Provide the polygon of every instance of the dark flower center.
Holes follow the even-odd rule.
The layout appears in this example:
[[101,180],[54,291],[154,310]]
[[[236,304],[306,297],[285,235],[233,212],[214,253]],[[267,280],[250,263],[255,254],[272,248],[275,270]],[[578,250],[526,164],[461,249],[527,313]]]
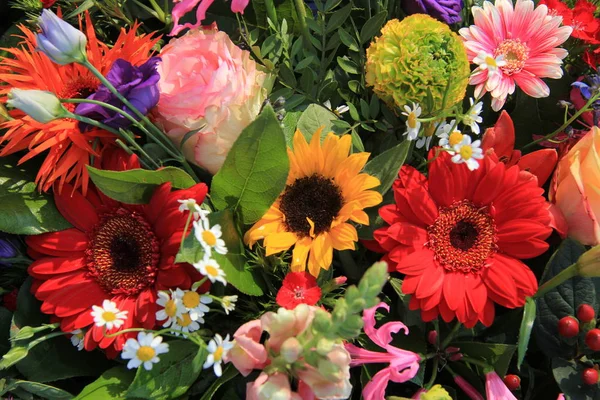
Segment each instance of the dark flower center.
[[486,208],[478,208],[468,201],[460,201],[445,209],[441,209],[438,218],[428,229],[429,240],[427,245],[434,251],[436,260],[448,271],[454,272],[459,271],[464,273],[477,272],[484,266],[487,259],[497,251],[494,223]]
[[304,288],[300,287],[301,286],[296,286],[294,290],[294,297],[297,299],[304,299]]
[[150,226],[141,215],[122,208],[114,212],[103,215],[91,234],[90,243],[86,251],[88,272],[107,293],[132,295],[140,292],[155,281],[157,266],[160,258],[158,242]]
[[[78,76],[66,82],[62,90],[58,95],[60,98],[77,99],[86,99],[97,90],[99,83],[94,77]],[[72,112],[76,109],[77,104],[69,103],[64,103],[63,106]]]
[[[343,198],[340,188],[330,179],[314,173],[312,176],[296,179],[292,184],[287,186],[280,200],[280,204],[279,208],[285,217],[285,223],[288,231],[296,233],[299,237],[316,236],[323,232],[328,231],[332,222],[339,212],[343,205]],[[314,225],[314,231],[311,236],[311,226],[307,219],[310,219]]]

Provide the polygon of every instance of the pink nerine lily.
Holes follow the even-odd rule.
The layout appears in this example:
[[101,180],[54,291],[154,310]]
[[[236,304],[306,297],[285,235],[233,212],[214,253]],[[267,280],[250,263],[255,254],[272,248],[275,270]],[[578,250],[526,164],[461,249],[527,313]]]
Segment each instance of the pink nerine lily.
[[355,366],[370,363],[389,363],[389,366],[379,371],[364,388],[362,394],[365,400],[384,400],[385,390],[390,380],[397,383],[405,382],[413,378],[418,373],[420,358],[418,354],[408,351],[400,349],[391,345],[392,338],[391,334],[404,330],[405,334],[408,334],[408,329],[402,322],[389,322],[376,329],[375,326],[375,313],[378,308],[385,308],[389,313],[389,306],[382,302],[376,306],[364,311],[363,316],[364,325],[364,330],[367,335],[373,342],[386,351],[386,353],[377,352],[366,350],[350,344],[346,344],[346,348],[352,357],[351,366]]
[[[172,13],[172,18],[174,22],[174,27],[169,35],[173,36],[187,28],[194,29],[199,27],[204,19],[206,19],[206,12],[215,0],[173,0],[173,3],[177,3],[174,7]],[[232,12],[237,13],[243,13],[250,0],[232,0],[231,7]],[[180,25],[179,22],[180,18],[192,10],[197,6],[196,15],[196,24],[187,23]]]
[[486,396],[488,400],[517,400],[516,398],[504,383],[502,379],[498,375],[495,371],[485,373],[486,379]]

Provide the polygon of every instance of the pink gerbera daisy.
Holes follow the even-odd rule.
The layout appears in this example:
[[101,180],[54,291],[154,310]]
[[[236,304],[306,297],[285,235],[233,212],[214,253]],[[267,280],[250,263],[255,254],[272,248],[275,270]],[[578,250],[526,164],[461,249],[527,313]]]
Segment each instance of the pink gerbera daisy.
[[488,1],[484,2],[483,7],[473,7],[474,25],[467,28],[462,28],[459,32],[464,39],[470,61],[478,65],[471,76],[469,84],[476,85],[475,93],[478,97],[490,91],[492,98],[492,108],[496,111],[500,110],[504,104],[508,95],[514,93],[516,84],[528,95],[537,98],[549,96],[550,89],[540,78],[561,78],[563,74],[561,67],[562,61],[568,54],[567,50],[556,47],[567,41],[573,29],[568,26],[561,26],[562,17],[551,15],[544,4],[534,8],[534,2],[530,0],[517,0],[514,9],[511,0],[496,0],[494,5]]

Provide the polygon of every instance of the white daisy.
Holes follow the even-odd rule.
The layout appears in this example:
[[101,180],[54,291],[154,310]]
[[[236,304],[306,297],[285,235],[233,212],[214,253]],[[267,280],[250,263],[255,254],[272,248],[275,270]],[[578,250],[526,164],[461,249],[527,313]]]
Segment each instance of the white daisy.
[[407,131],[403,134],[406,135],[408,140],[413,140],[417,139],[419,131],[421,127],[421,123],[418,119],[422,112],[421,107],[417,104],[413,102],[412,109],[407,105],[404,106],[404,112],[401,113],[407,117],[406,125]]
[[211,309],[206,305],[212,303],[212,299],[208,296],[199,294],[195,291],[187,290],[182,290],[178,288],[176,290],[176,296],[180,299],[184,309],[189,315],[192,320],[197,321],[201,320],[201,323],[204,323],[203,316]]
[[479,102],[474,105],[474,99],[470,97],[470,106],[471,104],[470,111],[463,118],[462,122],[466,125],[470,126],[471,130],[474,134],[480,134],[480,128],[478,124],[484,121],[480,115],[482,111],[483,102]]
[[202,218],[206,218],[210,212],[201,208],[197,203],[195,199],[189,198],[191,199],[179,200],[177,201],[180,203],[179,210],[180,212],[184,213],[188,211],[192,212],[194,220],[197,220]]
[[84,347],[84,338],[85,334],[81,329],[77,329],[77,330],[71,332],[72,336],[71,335],[70,340],[73,346],[77,348],[78,351],[81,351]]
[[209,279],[213,284],[217,281],[221,282],[224,285],[228,284],[225,279],[225,272],[221,268],[217,261],[208,257],[192,265],[198,270],[198,271]]
[[177,335],[182,334],[191,333],[200,329],[200,323],[204,323],[204,319],[200,316],[196,321],[191,318],[189,313],[184,313],[180,315],[182,316],[177,317],[175,321],[170,328],[173,329],[173,333]]
[[436,134],[439,139],[439,145],[444,148],[448,150],[453,155],[453,146],[462,142],[464,136],[461,131],[457,129],[456,121],[453,120],[449,123],[444,123],[437,128]]
[[138,368],[142,364],[147,371],[151,370],[154,364],[160,361],[158,355],[167,353],[169,348],[167,343],[162,343],[163,338],[160,336],[155,336],[151,333],[139,332],[137,339],[129,338],[124,345],[121,357],[126,360],[130,360],[127,364],[128,369]]
[[418,138],[415,144],[416,148],[420,149],[424,147],[429,151],[430,146],[433,136],[437,134],[438,129],[445,123],[431,123],[426,125],[424,130],[423,135]]
[[233,342],[229,340],[229,335],[227,335],[224,340],[219,334],[216,334],[214,338],[209,341],[208,348],[209,354],[203,366],[204,369],[208,368],[213,366],[214,372],[217,377],[220,377],[222,374],[222,369],[221,364],[228,351],[233,347]]
[[156,303],[163,308],[156,312],[156,319],[159,321],[164,321],[162,324],[163,327],[168,327],[176,323],[176,318],[180,316],[185,312],[185,309],[180,298],[179,299],[171,289],[170,292],[162,291],[158,291],[158,298]]
[[210,228],[210,222],[205,218],[193,222],[194,230],[194,234],[197,240],[201,243],[205,250],[207,255],[210,256],[212,250],[213,250],[220,254],[227,254],[227,250],[226,245],[223,239],[221,239],[222,234],[220,225],[216,224]]
[[342,114],[348,111],[349,111],[349,106],[345,105],[342,105],[338,106],[334,111],[332,108],[331,102],[328,100],[326,100],[323,104],[326,108],[338,115]]
[[494,58],[491,54],[482,51],[473,59],[473,63],[478,65],[481,70],[485,70],[486,69],[490,72],[497,72],[499,67],[505,66],[506,62],[504,58],[504,55],[500,55]]
[[234,296],[224,296],[221,300],[221,304],[226,314],[229,315],[229,312],[235,310],[235,304],[238,300],[238,296],[236,295],[232,295]]
[[92,310],[91,315],[94,319],[95,325],[99,327],[105,326],[107,330],[111,330],[114,327],[118,328],[122,326],[127,317],[128,311],[120,311],[117,307],[115,303],[107,299],[105,299],[102,304],[102,307],[96,305],[92,306]]
[[483,159],[483,150],[480,148],[481,142],[480,140],[476,140],[475,142],[471,142],[470,136],[464,135],[462,142],[454,146],[454,151],[455,153],[452,158],[452,162],[459,164],[464,162],[471,171],[478,169],[479,165],[478,159]]

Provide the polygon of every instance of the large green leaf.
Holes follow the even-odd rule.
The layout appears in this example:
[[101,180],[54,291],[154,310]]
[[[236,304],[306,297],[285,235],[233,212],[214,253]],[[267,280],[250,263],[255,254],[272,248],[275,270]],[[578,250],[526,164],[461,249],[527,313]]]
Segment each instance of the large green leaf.
[[364,172],[376,177],[381,181],[380,187],[374,188],[382,194],[385,194],[391,187],[394,181],[398,176],[399,171],[406,159],[412,142],[406,140],[380,154],[368,162],[365,167]]
[[169,346],[169,352],[160,356],[160,362],[154,365],[149,372],[142,367],[138,368],[136,375],[127,392],[126,396],[129,398],[137,398],[157,400],[164,400],[176,398],[184,394],[199,376],[208,353],[205,346],[200,347],[189,340],[177,340],[168,342]]
[[333,113],[323,106],[316,104],[310,104],[302,114],[298,120],[297,129],[303,134],[307,141],[309,142],[313,135],[319,128],[323,128],[321,132],[321,138],[324,138],[330,131],[338,134],[343,132],[345,130],[338,126],[334,125],[333,121],[337,120],[337,117]]
[[168,167],[155,171],[140,169],[136,169],[124,171],[117,171],[101,170],[88,166],[88,170],[91,178],[95,185],[107,196],[122,203],[131,204],[143,204],[148,203],[156,188],[160,185],[167,182],[171,182],[173,188],[180,189],[186,189],[192,186],[196,183],[187,173],[180,169],[175,167]]
[[239,375],[238,370],[230,363],[225,368],[221,377],[218,378],[208,389],[202,396],[200,400],[212,400],[214,395],[220,387],[234,378]]
[[17,159],[13,157],[0,158],[0,202],[1,206],[0,219],[0,231],[16,234],[35,235],[47,232],[57,231],[69,228],[70,224],[65,220],[55,207],[52,196],[38,192],[33,176],[22,166],[17,166]]
[[451,346],[460,348],[460,352],[466,356],[474,358],[485,362],[493,366],[496,372],[501,376],[506,375],[512,357],[516,349],[515,345],[491,343],[467,342],[458,341],[452,342]]
[[561,390],[566,396],[568,400],[596,400],[600,398],[600,387],[598,384],[592,385],[587,385],[583,383],[582,376],[583,371],[591,366],[572,360],[566,360],[559,358],[552,358],[552,368],[554,377]]
[[520,369],[525,357],[526,352],[528,347],[531,334],[536,315],[536,304],[534,300],[530,297],[528,297],[525,304],[523,316],[519,332],[518,348],[517,349],[518,354],[517,367]]
[[[578,306],[585,303],[590,305],[597,311],[597,297],[594,283],[591,278],[575,277],[568,280],[542,297],[536,299],[537,311],[538,316],[534,325],[534,335],[539,346],[549,357],[560,357],[568,359],[574,357],[577,351],[578,338],[563,338],[558,333],[558,322],[562,317],[575,315]],[[547,266],[541,281],[543,283],[550,279],[575,262],[585,251],[585,247],[571,239],[566,239],[552,257]]]
[[[225,273],[227,282],[234,286],[238,290],[249,295],[258,296],[263,294],[261,287],[256,283],[259,278],[249,267],[244,252],[244,248],[234,220],[233,212],[229,209],[209,214],[209,220],[212,225],[217,224],[221,225],[222,237],[226,244],[228,249],[227,255],[222,255],[217,253],[213,254],[214,259],[217,261]],[[176,261],[180,262],[195,263],[202,259],[204,255],[204,249],[192,233],[187,237],[181,250],[177,256]]]
[[19,389],[35,395],[43,399],[54,400],[68,400],[74,398],[71,394],[61,389],[40,383],[8,378],[0,380],[0,395]]
[[260,219],[277,198],[285,186],[289,170],[289,163],[285,138],[281,127],[272,108],[267,106],[259,116],[247,127],[243,131],[232,147],[223,165],[212,181],[211,196],[214,205],[220,210],[231,208],[240,215],[242,223],[251,224]]
[[96,380],[84,388],[74,400],[100,400],[109,399],[118,400],[125,399],[125,394],[134,378],[136,372],[128,370],[123,366],[118,366],[106,371]]

